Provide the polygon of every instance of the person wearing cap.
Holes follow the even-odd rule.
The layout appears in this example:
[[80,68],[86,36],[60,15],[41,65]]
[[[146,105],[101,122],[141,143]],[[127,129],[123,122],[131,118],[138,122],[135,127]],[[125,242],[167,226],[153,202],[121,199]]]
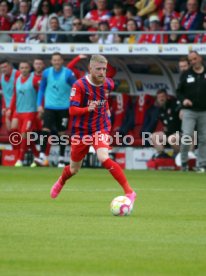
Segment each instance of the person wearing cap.
[[143,44],[148,44],[146,43],[154,44],[158,44],[162,42],[161,37],[162,36],[158,33],[153,33],[160,31],[161,27],[160,24],[160,20],[158,16],[157,15],[153,15],[149,17],[149,33],[147,34],[143,34],[141,35],[139,40],[138,43]]
[[[20,17],[16,19],[11,28],[12,31],[23,31],[25,27],[25,23],[24,18]],[[11,34],[12,40],[12,42],[22,43],[26,42],[26,36],[28,36],[24,33],[14,33],[16,34]]]

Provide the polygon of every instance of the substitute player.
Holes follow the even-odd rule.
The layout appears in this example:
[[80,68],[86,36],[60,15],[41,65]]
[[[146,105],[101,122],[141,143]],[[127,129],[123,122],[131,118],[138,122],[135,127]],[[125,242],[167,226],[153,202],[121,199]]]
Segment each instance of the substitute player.
[[[42,134],[45,137],[41,146],[40,158],[37,160],[36,158],[37,163],[41,165],[45,165],[48,161],[45,154],[48,140],[51,131],[55,129],[58,132],[59,136],[64,135],[68,125],[68,121],[70,100],[70,95],[71,87],[76,80],[73,72],[69,69],[63,66],[64,61],[63,56],[59,53],[53,53],[51,60],[52,66],[43,71],[42,79],[38,95],[38,102],[37,100],[39,114],[43,114],[43,125]],[[64,167],[64,159],[65,145],[60,143],[60,154],[58,167]]]
[[1,60],[0,61],[0,68],[2,75],[1,73],[0,83],[3,94],[3,106],[4,106],[3,110],[2,115],[5,116],[5,122],[7,130],[10,132],[11,128],[14,130],[18,122],[15,114],[15,110],[12,110],[9,116],[6,115],[11,103],[12,95],[13,97],[14,88],[14,84],[20,73],[18,70],[14,69],[11,63],[7,59],[3,59]]
[[[76,81],[72,88],[70,112],[72,123],[71,155],[70,165],[65,167],[62,174],[52,188],[50,194],[52,198],[56,198],[65,184],[66,180],[76,174],[81,167],[83,159],[89,150],[90,145],[93,146],[97,154],[98,159],[102,164],[104,168],[106,168],[122,187],[127,197],[131,199],[133,204],[137,195],[130,186],[123,171],[119,165],[109,158],[109,143],[107,139],[111,126],[107,111],[108,99],[108,92],[112,91],[114,87],[114,83],[112,79],[106,78],[107,62],[106,58],[101,55],[93,55],[90,60],[89,67],[90,74]],[[84,140],[86,136],[90,138],[90,144]]]
[[[37,114],[37,107],[36,103],[37,99],[38,83],[38,78],[35,77],[34,73],[30,73],[31,67],[29,63],[25,61],[26,62],[20,62],[19,66],[19,70],[21,74],[17,79],[15,85],[14,90],[14,94],[11,101],[10,109],[7,110],[8,115],[12,112],[10,111],[16,109],[16,114],[18,121],[18,130],[20,131],[22,139],[20,146],[18,159],[15,165],[17,167],[22,167],[23,163],[24,155],[28,147],[28,145],[26,137],[26,133],[32,131],[34,126],[35,121]],[[35,146],[34,142],[30,142],[30,146],[33,152],[34,156],[38,157],[38,153]]]

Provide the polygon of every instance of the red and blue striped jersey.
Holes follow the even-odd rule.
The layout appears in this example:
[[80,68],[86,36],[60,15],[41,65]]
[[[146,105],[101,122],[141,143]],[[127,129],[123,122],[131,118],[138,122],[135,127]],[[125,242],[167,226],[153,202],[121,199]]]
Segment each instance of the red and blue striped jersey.
[[86,113],[82,115],[71,116],[72,124],[71,123],[72,129],[72,135],[79,135],[81,138],[85,135],[91,135],[97,131],[103,131],[107,134],[111,128],[111,124],[110,119],[107,112],[108,108],[108,98],[109,94],[114,88],[114,83],[112,79],[106,78],[104,84],[97,86],[91,83],[91,82],[86,75],[85,77],[81,78],[74,83],[72,89],[71,95],[70,106],[82,107],[83,108],[88,106],[91,102],[95,102],[97,106],[95,110],[91,112]]

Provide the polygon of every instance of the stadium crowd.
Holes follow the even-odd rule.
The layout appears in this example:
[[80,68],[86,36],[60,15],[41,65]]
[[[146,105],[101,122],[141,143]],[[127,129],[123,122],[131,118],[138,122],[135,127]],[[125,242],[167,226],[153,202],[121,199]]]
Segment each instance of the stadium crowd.
[[[93,0],[85,0],[81,1],[77,0],[18,0],[12,1],[0,0],[0,31],[17,31],[14,34],[0,33],[0,42],[39,43],[54,43],[58,42],[63,43],[73,42],[84,43],[102,43],[106,44],[117,43],[167,43],[206,42],[206,34],[179,34],[178,31],[194,31],[205,30],[206,26],[206,1],[190,0],[156,0],[146,1],[142,0],[138,1],[130,0],[119,1]],[[171,35],[166,34],[161,35],[161,31],[175,31]],[[74,34],[78,31],[85,31],[85,35]],[[102,32],[109,31],[109,34],[97,34],[96,31]],[[30,31],[30,34],[26,33],[19,34],[18,31]],[[129,32],[125,35],[118,34],[119,31]],[[87,31],[94,32],[92,35],[87,34]],[[52,34],[46,34],[47,31],[52,31]],[[141,34],[142,31],[147,31],[147,34]],[[130,32],[138,32],[135,34],[130,34]],[[62,30],[61,34],[55,33]],[[73,34],[67,34],[70,30]],[[80,14],[80,7],[82,11]]]

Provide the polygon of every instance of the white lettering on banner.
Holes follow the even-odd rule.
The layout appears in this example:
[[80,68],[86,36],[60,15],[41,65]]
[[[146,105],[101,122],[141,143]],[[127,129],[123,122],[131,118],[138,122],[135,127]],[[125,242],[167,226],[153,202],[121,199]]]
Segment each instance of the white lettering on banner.
[[18,51],[29,52],[33,52],[33,47],[29,46],[24,46],[18,45]]
[[116,53],[120,51],[120,48],[116,46],[104,46],[103,48],[103,52],[106,52],[104,53],[109,52],[115,53],[116,51]]
[[89,52],[90,52],[90,48],[88,47],[81,46],[83,47],[79,46],[79,48],[77,45],[76,49],[73,49],[79,52],[84,52],[82,53]]
[[60,52],[61,51],[61,47],[55,46],[47,46],[46,50],[49,52]]
[[206,52],[206,46],[194,46],[190,47],[190,50],[188,51],[194,50],[192,51],[196,51],[200,54],[205,54]]
[[[136,46],[133,46],[132,50],[133,48],[133,52],[140,53],[148,53],[149,51],[149,49],[147,47],[143,46],[138,46],[140,47]],[[129,52],[131,52],[131,48],[129,48]]]
[[168,87],[167,83],[143,83],[143,85],[146,89],[147,90],[152,90],[165,89],[169,89],[169,85]]
[[159,52],[164,53],[178,53],[179,52],[178,47],[172,46],[163,46],[158,48]]
[[14,161],[15,160],[15,156],[13,155],[5,155],[4,160],[7,161]]

